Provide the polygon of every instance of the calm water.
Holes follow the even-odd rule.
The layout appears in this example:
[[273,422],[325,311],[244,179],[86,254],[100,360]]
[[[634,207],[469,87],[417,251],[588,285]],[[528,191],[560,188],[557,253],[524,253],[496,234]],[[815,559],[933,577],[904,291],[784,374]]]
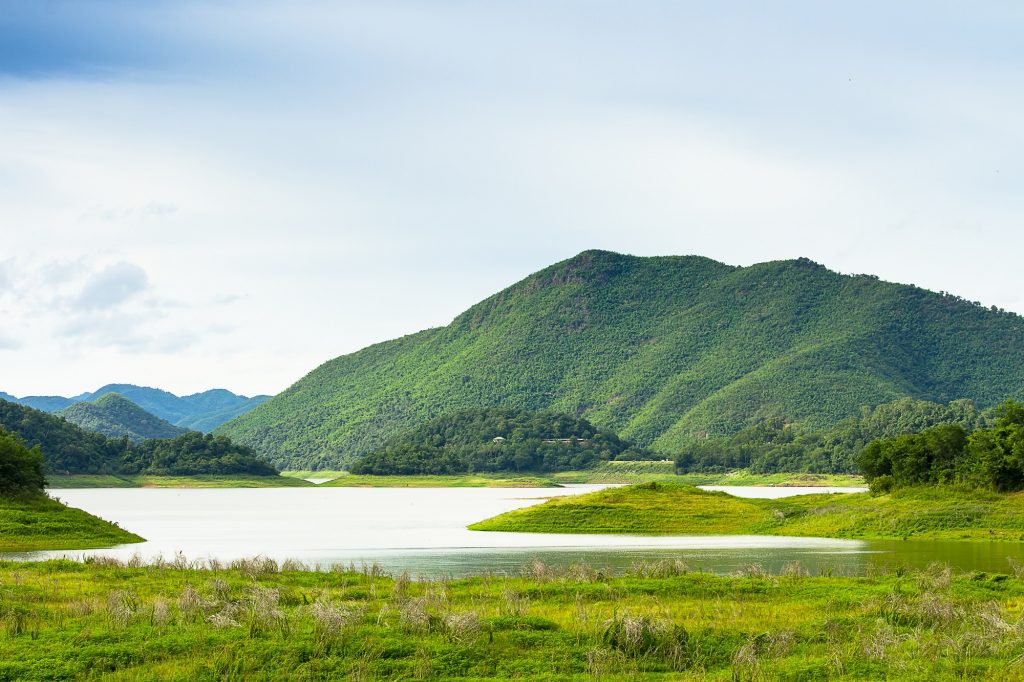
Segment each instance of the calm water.
[[[409,570],[412,574],[457,576],[484,572],[517,573],[535,557],[557,566],[579,561],[621,569],[640,559],[681,558],[694,567],[726,574],[755,562],[775,571],[796,560],[813,573],[862,574],[898,566],[923,567],[934,561],[944,561],[961,570],[1008,571],[1008,555],[1024,562],[1024,548],[1015,543],[885,542],[754,536],[647,537],[470,532],[466,524],[552,497],[591,491],[602,486],[579,486],[564,489],[504,489],[482,488],[428,489],[347,488],[209,489],[90,489],[53,491],[62,501],[117,523],[149,539],[144,543],[88,552],[40,552],[0,555],[4,558],[33,559],[64,556],[78,558],[91,553],[127,558],[136,553],[147,559],[161,554],[168,558],[180,551],[190,558],[230,559],[263,555],[280,560],[291,558],[318,565],[379,563],[391,571]],[[800,488],[737,488],[746,497],[801,493]]]

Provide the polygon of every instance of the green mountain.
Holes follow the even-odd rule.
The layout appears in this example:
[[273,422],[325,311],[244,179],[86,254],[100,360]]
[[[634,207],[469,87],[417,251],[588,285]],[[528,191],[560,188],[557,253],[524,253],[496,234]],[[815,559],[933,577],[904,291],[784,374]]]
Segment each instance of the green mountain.
[[150,438],[172,438],[186,433],[188,429],[175,426],[146,411],[131,401],[117,393],[107,393],[90,402],[78,402],[56,413],[68,421],[88,430],[113,438],[126,437],[137,443]]
[[229,438],[190,431],[169,439],[150,439],[134,444],[127,438],[113,439],[82,428],[62,417],[0,399],[0,429],[13,435],[29,448],[39,447],[47,473],[59,474],[116,474],[189,475],[206,474],[217,475],[236,474],[276,476],[278,472],[247,447],[233,443]]
[[584,418],[547,411],[531,411],[514,408],[493,407],[473,409],[445,415],[391,439],[382,447],[367,454],[352,466],[352,473],[380,475],[435,474],[467,474],[483,472],[549,472],[584,469],[617,458],[641,459],[645,453],[634,449],[611,432],[598,429]]
[[281,467],[337,467],[381,446],[389,437],[450,411],[497,405],[575,413],[642,446],[670,455],[694,439],[734,433],[762,418],[776,416],[820,429],[857,413],[861,405],[876,405],[907,396],[943,403],[967,397],[983,408],[1024,393],[1024,318],[912,286],[884,282],[870,275],[842,276],[804,258],[735,268],[703,257],[635,257],[590,250],[545,269],[470,308],[448,325],[375,345],[325,363],[279,395],[217,430],[262,452]]
[[108,384],[93,392],[87,392],[70,398],[59,396],[28,396],[19,398],[0,391],[0,399],[25,405],[42,411],[54,413],[59,412],[79,403],[92,402],[110,393],[118,393],[151,414],[172,424],[187,429],[209,432],[218,426],[246,412],[267,400],[269,396],[255,396],[251,398],[233,393],[224,389],[214,389],[182,397],[160,389],[129,384]]

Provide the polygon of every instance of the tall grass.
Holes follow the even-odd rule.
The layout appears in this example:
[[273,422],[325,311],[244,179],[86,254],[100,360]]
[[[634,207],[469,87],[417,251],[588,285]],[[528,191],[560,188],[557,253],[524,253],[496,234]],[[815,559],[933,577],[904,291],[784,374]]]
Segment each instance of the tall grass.
[[642,562],[621,573],[581,563],[564,570],[533,561],[519,576],[440,580],[389,574],[378,565],[321,569],[259,557],[225,564],[181,558],[151,562],[97,558],[87,562],[0,563],[0,679],[38,680],[86,678],[199,680],[456,679],[700,679],[723,680],[798,679],[984,679],[1019,676],[1024,639],[1020,605],[1024,602],[1024,580],[1014,575],[955,574],[945,566],[860,578],[816,578],[794,564],[778,576],[750,566],[737,576],[715,576],[674,561]]

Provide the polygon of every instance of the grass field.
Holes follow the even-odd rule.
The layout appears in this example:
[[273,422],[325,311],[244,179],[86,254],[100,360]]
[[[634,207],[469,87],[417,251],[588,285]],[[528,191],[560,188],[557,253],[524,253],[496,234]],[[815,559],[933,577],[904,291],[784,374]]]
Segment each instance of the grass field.
[[555,473],[549,476],[558,483],[594,483],[631,484],[651,482],[682,483],[693,485],[738,485],[799,486],[865,486],[863,477],[856,475],[789,473],[765,474],[753,474],[743,469],[721,474],[675,474],[675,463],[670,460],[660,461],[610,461],[588,470]]
[[353,476],[344,471],[284,471],[281,476],[305,479],[310,478],[337,479],[332,485],[347,486],[394,487],[451,487],[506,486],[505,480],[526,483],[526,487],[546,487],[565,484],[632,484],[650,482],[683,483],[694,485],[759,485],[782,486],[864,486],[863,477],[854,475],[810,474],[798,473],[754,474],[741,470],[720,474],[675,474],[675,462],[667,461],[610,461],[592,469],[533,475],[521,475],[512,473],[453,476]]
[[584,495],[552,499],[543,504],[511,512],[471,525],[472,530],[568,533],[610,533],[659,535],[736,534],[784,535],[870,539],[910,538],[1024,541],[1024,492],[1009,495],[949,488],[914,488],[895,491],[891,495],[873,496],[867,493],[798,496],[776,500],[743,499],[677,484],[656,483],[604,490]]
[[196,570],[183,560],[157,567],[136,566],[101,560],[91,562],[0,563],[3,602],[0,608],[0,679],[5,680],[447,680],[832,680],[1020,680],[1024,581],[1013,575],[952,575],[944,569],[861,578],[812,578],[795,565],[773,578],[754,566],[731,578],[690,572],[680,562],[643,563],[621,577],[581,564],[561,573],[536,562],[523,576],[421,581],[383,575],[379,570],[312,572],[257,559],[214,570]]
[[70,488],[138,488],[142,487],[165,488],[242,488],[265,487],[309,487],[315,485],[297,478],[281,476],[134,476],[97,475],[47,475],[48,487],[53,489]]
[[387,476],[357,475],[347,474],[318,485],[322,487],[412,487],[416,488],[439,487],[515,487],[530,488],[559,487],[557,484],[546,478],[532,476],[496,475],[479,474],[454,476],[437,475]]
[[[81,510],[68,507],[48,497],[39,496],[25,499],[0,498],[0,551],[30,551],[50,549],[79,549],[108,547],[117,544],[141,542],[142,538]],[[0,595],[0,612],[3,608],[3,597]]]

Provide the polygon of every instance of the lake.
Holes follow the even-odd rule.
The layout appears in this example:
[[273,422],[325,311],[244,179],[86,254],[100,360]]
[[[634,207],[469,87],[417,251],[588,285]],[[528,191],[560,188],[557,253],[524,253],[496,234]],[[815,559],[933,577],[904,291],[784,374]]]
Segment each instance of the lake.
[[[484,573],[517,573],[534,558],[561,567],[577,561],[623,570],[639,559],[681,558],[695,568],[726,574],[757,563],[774,572],[797,560],[809,572],[862,575],[899,566],[922,567],[939,560],[961,570],[1009,571],[1009,556],[1024,563],[1024,550],[1019,543],[889,542],[762,536],[699,536],[661,537],[473,532],[465,529],[469,523],[558,496],[588,492],[605,486],[583,485],[564,488],[277,488],[255,489],[62,489],[51,493],[65,502],[112,521],[148,539],[145,543],[91,551],[61,551],[0,554],[4,559],[78,558],[91,554],[128,558],[137,553],[145,559],[160,555],[171,559],[177,551],[192,559],[216,558],[224,561],[261,555],[281,560],[290,558],[321,566],[380,563],[387,571],[456,576]],[[818,489],[738,487],[726,489],[729,493],[760,497],[823,491]]]

